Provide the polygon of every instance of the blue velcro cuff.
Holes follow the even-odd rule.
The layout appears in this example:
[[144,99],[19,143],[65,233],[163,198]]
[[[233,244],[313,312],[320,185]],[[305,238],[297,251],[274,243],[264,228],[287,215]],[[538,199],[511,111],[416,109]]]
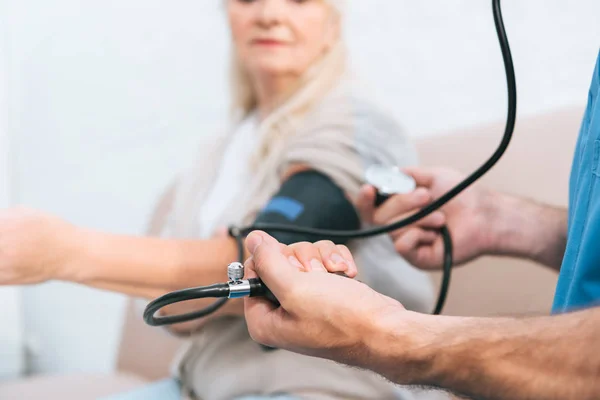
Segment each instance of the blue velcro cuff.
[[298,217],[304,210],[304,205],[296,200],[286,197],[276,197],[272,199],[262,211],[263,213],[270,212],[277,213],[282,215],[291,221],[295,221]]

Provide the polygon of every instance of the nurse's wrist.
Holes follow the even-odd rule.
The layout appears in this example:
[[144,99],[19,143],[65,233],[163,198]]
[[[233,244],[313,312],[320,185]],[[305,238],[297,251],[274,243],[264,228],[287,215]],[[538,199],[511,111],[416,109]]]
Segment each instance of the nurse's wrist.
[[517,257],[528,259],[553,267],[558,267],[563,254],[566,241],[566,209],[546,205],[534,201],[500,193],[495,193],[490,200],[489,226],[492,231],[491,238],[486,252],[493,255]]
[[535,209],[530,206],[526,201],[512,196],[501,193],[495,193],[492,199],[490,226],[489,226],[493,233],[491,236],[493,240],[489,248],[489,253],[495,255],[514,256],[528,258],[534,253],[532,237],[525,232],[530,229],[529,224],[535,220]]

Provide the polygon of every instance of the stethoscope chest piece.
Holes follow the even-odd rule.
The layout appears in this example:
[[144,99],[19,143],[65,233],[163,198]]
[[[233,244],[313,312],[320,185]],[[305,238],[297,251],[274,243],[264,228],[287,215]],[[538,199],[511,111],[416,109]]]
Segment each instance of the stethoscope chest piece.
[[375,187],[377,194],[375,205],[379,206],[390,197],[397,194],[405,194],[414,191],[416,187],[416,182],[412,177],[404,173],[397,167],[393,167],[381,165],[372,165],[367,169],[365,178],[367,183]]

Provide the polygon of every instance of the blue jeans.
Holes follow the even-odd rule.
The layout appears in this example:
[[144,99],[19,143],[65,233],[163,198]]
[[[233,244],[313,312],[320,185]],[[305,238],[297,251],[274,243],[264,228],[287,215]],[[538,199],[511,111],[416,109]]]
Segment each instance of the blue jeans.
[[[96,400],[181,400],[181,392],[180,387],[176,380],[172,379],[168,379],[146,385],[140,388],[119,394],[106,397]],[[235,400],[294,400],[293,397],[282,395],[278,395],[276,396],[245,396]]]

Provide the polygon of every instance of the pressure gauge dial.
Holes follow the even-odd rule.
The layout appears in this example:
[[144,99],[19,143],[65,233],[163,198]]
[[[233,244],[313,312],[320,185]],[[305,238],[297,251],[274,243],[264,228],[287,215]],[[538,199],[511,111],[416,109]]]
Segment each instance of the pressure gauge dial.
[[373,165],[367,169],[366,176],[366,182],[375,187],[377,194],[375,205],[379,206],[390,197],[397,194],[405,194],[414,191],[416,187],[416,182],[412,177],[404,173],[397,167],[392,167],[381,165]]

